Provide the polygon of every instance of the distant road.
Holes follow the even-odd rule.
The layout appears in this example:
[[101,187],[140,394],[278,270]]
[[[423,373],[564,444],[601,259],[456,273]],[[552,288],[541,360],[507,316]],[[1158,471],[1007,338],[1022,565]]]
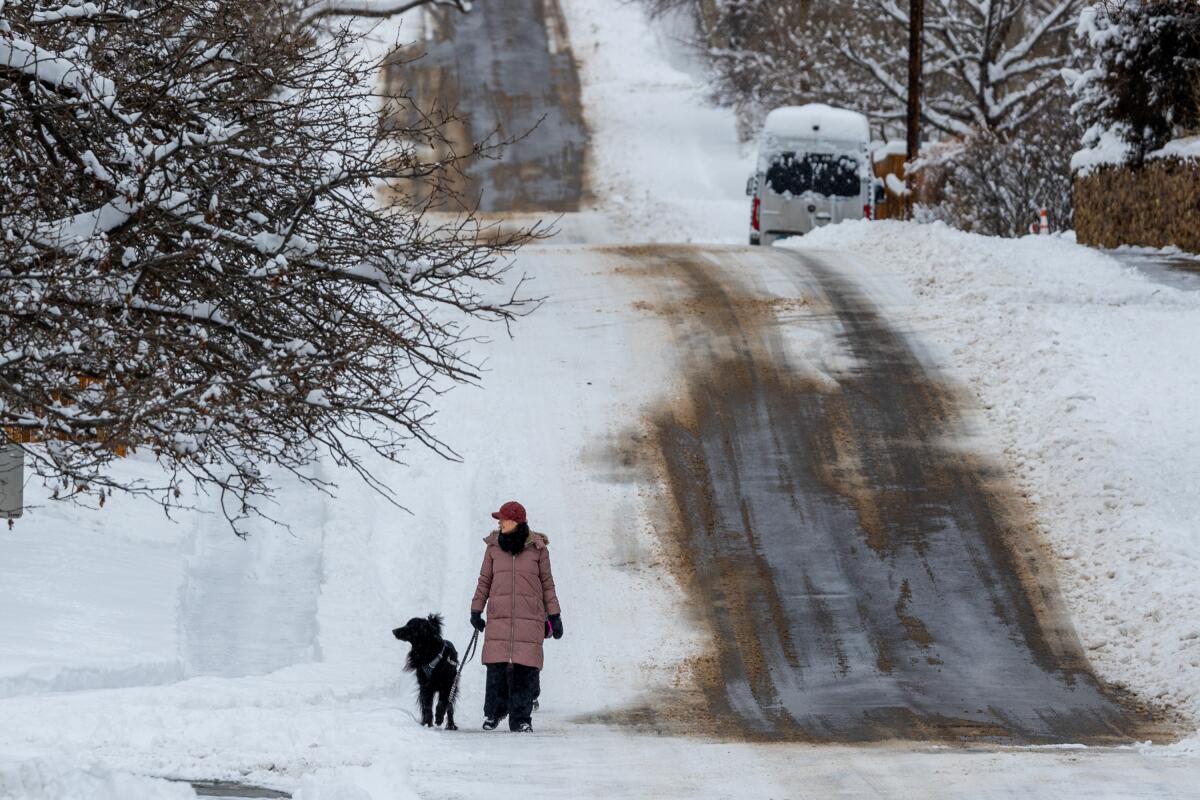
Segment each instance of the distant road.
[[428,37],[398,53],[400,59],[418,59],[388,71],[388,85],[395,93],[401,84],[408,85],[423,108],[436,104],[461,110],[465,123],[459,148],[484,140],[518,139],[504,149],[499,159],[475,159],[468,168],[468,182],[458,187],[469,203],[477,199],[480,212],[569,212],[578,210],[585,190],[585,161],[588,137],[580,104],[580,84],[558,0],[487,0],[475,3],[468,14],[447,10],[430,11]]

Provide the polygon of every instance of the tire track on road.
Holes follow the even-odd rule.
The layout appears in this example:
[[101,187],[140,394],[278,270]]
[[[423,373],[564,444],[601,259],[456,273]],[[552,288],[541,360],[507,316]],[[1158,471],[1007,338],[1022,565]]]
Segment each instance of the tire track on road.
[[[927,373],[902,337],[892,330],[857,288],[823,263],[785,252],[662,246],[617,251],[640,268],[629,273],[657,283],[662,303],[647,308],[670,319],[680,358],[682,391],[650,420],[673,510],[668,528],[717,651],[697,676],[717,733],[766,740],[871,741],[890,739],[989,740],[1011,743],[1123,742],[1162,734],[1148,717],[1121,702],[1091,673],[1021,504],[999,469],[955,445],[959,411],[954,394]],[[794,366],[778,308],[790,302],[787,326],[801,326],[836,344],[846,364],[825,379]],[[774,298],[752,287],[764,276],[782,277],[797,297]]]

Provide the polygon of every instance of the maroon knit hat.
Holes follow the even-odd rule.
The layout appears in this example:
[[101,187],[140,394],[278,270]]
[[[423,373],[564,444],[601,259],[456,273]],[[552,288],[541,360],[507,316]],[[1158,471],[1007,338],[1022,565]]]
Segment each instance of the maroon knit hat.
[[498,520],[509,520],[518,523],[527,523],[526,509],[518,502],[514,501],[510,501],[503,504],[498,512],[493,512],[492,517]]

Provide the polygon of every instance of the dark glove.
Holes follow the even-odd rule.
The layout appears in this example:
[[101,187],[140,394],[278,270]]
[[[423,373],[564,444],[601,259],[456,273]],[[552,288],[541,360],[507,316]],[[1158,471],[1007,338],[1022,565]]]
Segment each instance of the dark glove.
[[562,638],[563,634],[563,625],[559,614],[551,614],[548,618],[552,631],[553,638],[557,640]]
[[476,611],[471,612],[471,624],[477,632],[481,632],[485,629],[486,624],[482,617],[482,612]]

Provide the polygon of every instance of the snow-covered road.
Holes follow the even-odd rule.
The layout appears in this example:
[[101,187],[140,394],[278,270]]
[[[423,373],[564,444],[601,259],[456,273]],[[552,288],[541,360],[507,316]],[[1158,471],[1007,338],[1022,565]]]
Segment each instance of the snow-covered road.
[[[632,798],[1002,798],[1194,798],[1200,772],[1194,746],[1021,747],[923,742],[863,745],[745,741],[745,731],[716,730],[713,701],[715,654],[755,652],[739,642],[772,615],[751,613],[727,642],[710,622],[720,599],[697,597],[671,525],[672,476],[643,459],[665,407],[684,430],[701,428],[680,411],[720,405],[721,381],[696,388],[691,367],[740,356],[728,324],[750,321],[808,382],[778,399],[804,408],[870,374],[872,354],[836,332],[846,326],[820,286],[799,289],[775,255],[684,248],[614,249],[579,244],[530,248],[515,265],[549,301],[507,336],[493,329],[482,387],[457,389],[441,400],[438,432],[464,456],[459,464],[414,451],[405,470],[376,465],[410,510],[402,513],[333,465],[321,465],[340,488],[332,501],[285,482],[277,511],[296,533],[263,528],[247,544],[233,539],[206,499],[175,525],[154,508],[117,497],[100,512],[38,507],[0,542],[0,798],[104,797],[180,798],[189,790],[142,776],[230,780],[287,790],[301,800],[383,800],[490,796]],[[945,231],[856,225],[803,242],[847,289],[864,289],[909,356],[964,399],[950,449],[998,464],[998,481],[1016,480],[1037,533],[1046,535],[1071,614],[1101,675],[1197,715],[1200,654],[1191,627],[1200,606],[1195,518],[1194,418],[1154,402],[1152,385],[1186,397],[1200,382],[1195,361],[1148,347],[1159,324],[1183,340],[1196,330],[1191,299],[1160,295],[1066,241],[996,243]],[[560,225],[570,241],[615,244],[743,241],[746,162],[728,112],[703,105],[702,89],[635,5],[618,0],[562,0],[592,141],[587,164],[592,196]],[[411,616],[441,610],[460,649],[469,636],[466,611],[492,509],[517,496],[550,537],[567,634],[548,645],[541,709],[531,737],[478,731],[483,672],[476,663],[465,673],[458,734],[421,730],[415,722],[412,677],[399,672],[404,652],[389,630]],[[985,657],[939,622],[935,574],[921,587],[898,550],[847,549],[874,527],[859,498],[887,465],[839,464],[820,500],[833,509],[841,479],[844,557],[877,564],[886,589],[869,619],[890,619],[901,657],[927,656],[915,620],[925,623],[938,659]],[[745,303],[719,320],[672,264],[700,259]],[[848,664],[876,683],[886,676],[873,643],[842,638]],[[838,635],[814,651],[817,688],[837,686]],[[777,671],[751,690],[752,707],[787,714],[769,695],[789,674]],[[1098,376],[1112,350],[1126,385]],[[800,600],[822,593],[789,583],[773,587]],[[958,510],[945,508],[905,518],[959,520]],[[916,682],[894,694],[917,705],[926,686]],[[917,430],[929,420],[905,418],[903,403],[889,419]],[[914,488],[910,480],[878,496],[895,500]],[[134,472],[154,467],[137,456],[119,467]],[[745,466],[763,453],[740,452],[729,462]],[[727,513],[723,533],[749,531]],[[919,682],[940,665],[912,664]],[[708,418],[736,433],[742,420]],[[928,525],[918,531],[931,548],[938,536]],[[957,598],[976,617],[980,605]]]

